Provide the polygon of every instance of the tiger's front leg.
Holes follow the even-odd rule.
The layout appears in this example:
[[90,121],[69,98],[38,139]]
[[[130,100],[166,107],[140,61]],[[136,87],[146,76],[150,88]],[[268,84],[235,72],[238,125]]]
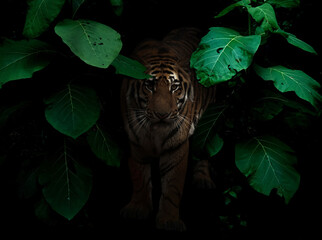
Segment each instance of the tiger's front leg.
[[131,219],[147,219],[152,212],[152,194],[151,171],[151,167],[149,163],[143,163],[136,159],[133,153],[136,151],[132,151],[132,155],[129,159],[128,163],[132,182],[133,190],[131,201],[121,210],[121,214],[124,218]]
[[174,151],[169,152],[161,156],[160,161],[161,190],[162,191],[159,205],[159,209],[156,220],[156,224],[157,228],[161,229],[177,231],[185,231],[186,229],[184,222],[180,219],[179,212],[180,203],[183,191],[187,166],[188,156],[189,142],[187,141]]

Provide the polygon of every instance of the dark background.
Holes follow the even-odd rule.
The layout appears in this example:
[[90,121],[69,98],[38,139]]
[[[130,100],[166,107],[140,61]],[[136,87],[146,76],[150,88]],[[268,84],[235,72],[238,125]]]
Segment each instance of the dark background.
[[[9,82],[0,91],[0,106],[25,100],[29,103],[11,118],[5,129],[0,130],[0,148],[2,153],[0,164],[0,239],[7,231],[13,234],[48,236],[56,235],[67,236],[83,236],[87,234],[108,238],[115,234],[127,236],[141,236],[170,235],[154,229],[154,220],[142,221],[124,221],[119,216],[119,211],[130,199],[131,185],[126,164],[127,149],[126,138],[122,127],[118,103],[119,97],[120,76],[116,76],[113,69],[101,70],[87,66],[76,59],[56,64],[52,64],[29,80]],[[244,178],[234,165],[234,145],[227,142],[219,155],[212,159],[212,175],[217,186],[216,190],[197,190],[191,184],[191,171],[189,167],[182,205],[181,213],[188,229],[182,236],[189,236],[194,233],[214,239],[253,238],[260,239],[271,238],[306,239],[317,230],[318,210],[321,186],[319,164],[321,160],[321,118],[312,121],[312,125],[308,130],[290,134],[294,138],[291,144],[298,154],[299,162],[297,168],[301,175],[300,188],[288,205],[273,192],[270,197],[263,196],[251,189]],[[102,102],[103,109],[100,121],[108,128],[124,150],[124,156],[119,169],[107,166],[80,145],[77,151],[79,155],[91,159],[88,163],[93,170],[94,179],[92,192],[86,206],[70,222],[49,209],[39,209],[41,199],[41,191],[33,196],[26,198],[23,174],[32,171],[43,161],[45,155],[55,151],[60,134],[51,128],[44,118],[42,99],[62,83],[76,77],[81,79],[84,74],[92,77],[91,83],[96,89]],[[107,0],[87,0],[75,17],[98,21],[112,27],[121,34],[123,45],[122,54],[128,56],[136,44],[146,38],[160,38],[173,28],[191,26],[201,28],[206,34],[208,27],[221,26],[234,28],[242,33],[247,25],[247,16],[236,10],[223,18],[216,20],[212,18],[231,2],[222,0],[215,1],[133,0],[124,0],[124,11],[120,17],[116,16]],[[319,32],[321,17],[320,9],[314,0],[302,0],[300,7],[291,10],[277,9],[277,18],[282,28],[310,44],[320,54],[322,36]],[[274,47],[267,50],[263,49],[262,55],[267,55],[273,65],[281,65],[302,70],[321,83],[322,72],[321,65],[321,57],[309,54],[289,45],[286,41],[273,37],[271,41]],[[0,8],[0,36],[16,40],[23,39],[22,33],[27,9],[26,1],[2,0]],[[67,53],[67,48],[55,34],[52,27],[60,20],[71,17],[71,9],[66,5],[49,30],[39,38],[54,45]],[[230,204],[226,206],[224,190],[237,185],[243,189]],[[35,215],[36,210],[46,212],[40,217]],[[241,220],[247,223],[246,227],[240,224]],[[223,220],[220,216],[227,216],[227,220]]]

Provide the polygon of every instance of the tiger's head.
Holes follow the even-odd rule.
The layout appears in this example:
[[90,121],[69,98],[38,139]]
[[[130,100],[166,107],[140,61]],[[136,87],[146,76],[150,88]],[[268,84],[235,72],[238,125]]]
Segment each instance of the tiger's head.
[[145,101],[141,106],[145,111],[145,115],[152,124],[159,124],[163,125],[175,123],[179,120],[188,121],[184,116],[184,108],[188,101],[193,101],[193,88],[190,80],[190,76],[173,63],[168,62],[166,63],[162,63],[155,65],[151,65],[146,72],[151,76],[149,79],[141,80],[141,93]]

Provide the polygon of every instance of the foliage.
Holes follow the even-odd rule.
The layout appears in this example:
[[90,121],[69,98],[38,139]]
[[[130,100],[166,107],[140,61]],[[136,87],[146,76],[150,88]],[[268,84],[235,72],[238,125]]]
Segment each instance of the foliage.
[[[86,0],[29,0],[28,10],[22,30],[23,39],[3,39],[0,48],[0,90],[14,86],[18,96],[33,78],[40,82],[36,89],[41,93],[41,99],[37,99],[40,111],[31,118],[43,116],[45,124],[41,128],[39,135],[43,135],[46,129],[51,129],[53,137],[48,140],[46,135],[41,137],[42,141],[37,145],[46,144],[45,148],[54,148],[54,152],[46,153],[33,149],[33,154],[38,155],[41,161],[35,163],[27,177],[25,195],[35,195],[37,182],[41,185],[42,195],[45,200],[36,206],[36,215],[42,217],[46,203],[56,212],[69,220],[73,219],[86,204],[92,191],[93,176],[90,159],[84,160],[80,155],[87,149],[95,156],[110,167],[119,167],[122,149],[111,132],[117,129],[105,129],[101,123],[104,111],[101,107],[99,80],[116,83],[115,79],[96,79],[90,74],[83,76],[79,68],[89,69],[89,72],[105,70],[139,79],[147,78],[145,67],[136,61],[121,54],[123,44],[120,33],[111,27],[88,18],[77,18]],[[317,54],[313,47],[280,27],[275,11],[299,6],[299,0],[239,0],[231,4],[215,16],[215,22],[237,9],[247,13],[248,19],[244,27],[233,29],[216,25],[203,37],[198,48],[192,56],[191,63],[201,84],[207,87],[215,85],[224,90],[226,96],[221,96],[218,90],[218,102],[208,108],[199,123],[192,141],[194,159],[216,156],[229,141],[235,142],[235,162],[237,167],[247,178],[254,189],[266,195],[276,188],[279,195],[288,203],[298,188],[300,176],[296,169],[297,154],[291,147],[291,137],[280,130],[278,126],[284,123],[291,129],[298,127],[305,129],[310,123],[310,119],[319,115],[322,97],[319,93],[320,83],[302,71],[271,61],[261,51],[265,49],[275,49],[268,40],[277,36],[284,42],[311,54]],[[12,116],[26,109],[27,115],[32,103],[18,97],[16,101],[3,103],[0,108],[0,131],[4,130]],[[122,0],[107,1],[112,7],[116,16],[122,16],[124,4]],[[228,199],[235,198],[239,190],[231,189],[224,194],[229,195]],[[0,167],[6,163],[6,152],[0,151]],[[238,215],[240,225],[245,225],[243,219]],[[71,68],[71,73],[63,70]],[[104,89],[104,94],[112,89]],[[295,92],[294,96],[285,92]],[[51,76],[56,71],[61,73]]]
[[[68,1],[62,0],[57,1],[47,0],[43,1],[31,0],[24,25],[23,34],[26,39],[13,41],[6,38],[0,48],[0,86],[15,80],[28,81],[27,79],[33,77],[35,72],[42,70],[52,63],[64,62],[64,58],[71,54],[67,51],[62,52],[58,46],[35,38],[40,37],[49,32],[55,32],[68,47],[72,53],[89,66],[106,69],[111,65],[116,69],[116,73],[136,78],[143,79],[147,77],[144,66],[133,60],[120,54],[122,43],[120,34],[112,28],[98,22],[87,19],[63,19],[52,25],[65,5],[70,5],[74,18],[84,2],[77,0]],[[83,165],[77,155],[73,154],[70,137],[76,142],[82,143],[81,136],[86,134],[88,146],[98,159],[102,159],[108,166],[119,166],[121,153],[118,145],[98,123],[101,111],[101,104],[95,89],[89,84],[84,84],[74,80],[66,83],[57,79],[54,89],[44,97],[45,108],[44,112],[47,122],[55,129],[66,137],[63,146],[39,168],[39,181],[43,188],[43,196],[50,206],[58,213],[70,220],[80,211],[89,198],[92,186],[92,175],[89,167]],[[1,109],[1,127],[5,126],[8,118],[20,108],[24,107],[26,103],[23,102]],[[110,1],[117,15],[122,13],[123,1]],[[39,87],[39,91],[45,91]]]
[[[241,0],[230,5],[220,12],[215,18],[217,19],[226,15],[236,8],[240,8],[249,14],[248,22],[245,29],[246,34],[242,35],[230,28],[214,27],[209,29],[208,34],[202,38],[198,48],[193,54],[191,60],[191,67],[195,68],[197,77],[204,86],[209,87],[220,83],[219,88],[224,83],[231,93],[223,103],[217,103],[217,108],[209,108],[201,120],[196,132],[197,141],[203,145],[211,156],[220,149],[225,141],[225,136],[228,131],[233,131],[236,140],[235,155],[236,166],[248,179],[250,185],[259,192],[268,196],[275,187],[279,195],[288,203],[299,187],[300,176],[295,167],[297,158],[293,150],[284,141],[273,135],[275,125],[267,132],[257,130],[255,126],[275,120],[274,124],[281,124],[274,119],[286,109],[290,112],[295,111],[305,118],[319,115],[322,97],[319,93],[320,84],[301,70],[295,70],[279,65],[264,67],[252,62],[257,62],[269,64],[270,60],[264,56],[256,57],[259,51],[267,45],[271,47],[268,43],[269,37],[277,34],[283,36],[289,44],[312,54],[317,54],[312,46],[299,39],[294,35],[281,29],[277,20],[274,7],[292,8],[299,5],[299,1],[289,1],[275,0],[269,1]],[[288,91],[295,92],[296,96],[306,101],[312,105],[303,105],[297,98],[281,95]],[[273,81],[275,89],[268,90],[266,85],[261,84],[260,79],[267,81]],[[292,118],[292,122],[304,128],[303,118]],[[247,102],[243,91],[251,92],[255,90],[256,94],[247,97]],[[252,131],[244,131],[244,129],[252,129]],[[219,116],[224,120],[218,121]],[[284,135],[280,131],[277,135]],[[219,109],[221,105],[226,107]],[[257,74],[260,78],[253,75]]]

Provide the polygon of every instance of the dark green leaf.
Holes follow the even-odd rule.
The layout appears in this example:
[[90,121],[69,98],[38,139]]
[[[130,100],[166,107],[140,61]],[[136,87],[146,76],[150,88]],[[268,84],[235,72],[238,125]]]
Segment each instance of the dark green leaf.
[[110,0],[110,2],[114,9],[114,13],[118,16],[122,16],[121,15],[123,11],[123,0]]
[[255,68],[256,73],[265,80],[270,80],[274,82],[274,86],[281,92],[294,91],[297,96],[309,102],[316,107],[318,103],[322,102],[322,96],[318,92],[319,87],[320,89],[320,84],[312,78],[303,72],[299,70],[292,70],[282,66],[275,66],[267,68],[259,67],[261,66],[256,65]]
[[89,131],[89,136],[88,134],[87,140],[89,144],[90,147],[97,157],[103,160],[107,165],[119,167],[120,165],[120,151],[116,143],[110,138],[108,134],[97,125],[96,126],[93,130]]
[[48,65],[52,57],[52,53],[54,53],[50,45],[38,40],[34,39],[29,41],[24,40],[18,41],[6,41],[0,48],[0,88],[4,84],[10,81],[32,77],[33,73],[42,69]]
[[66,0],[28,0],[29,7],[23,32],[23,35],[28,38],[34,38],[39,36],[47,29],[50,24],[57,16],[60,12]]
[[294,46],[295,46],[305,51],[315,54],[317,54],[313,47],[308,44],[305,42],[299,39],[294,35],[290,33],[284,31],[280,29],[277,29],[277,30],[273,32],[281,35],[286,38],[287,41]]
[[251,63],[254,55],[260,45],[261,37],[257,35],[247,36],[242,36],[237,32],[229,28],[215,27],[210,29],[207,35],[203,37],[199,45],[199,47],[192,55],[190,62],[192,67],[196,69],[197,78],[199,79],[201,84],[207,87],[229,80],[239,72],[239,71],[247,69]]
[[72,7],[72,11],[73,15],[72,13],[73,18],[74,18],[78,10],[85,1],[86,0],[69,0]]
[[266,2],[271,4],[275,6],[276,7],[282,7],[287,8],[298,7],[300,3],[300,0],[267,0]]
[[237,7],[244,7],[251,3],[251,1],[249,0],[243,0],[239,1],[235,3],[230,5],[224,9],[217,15],[214,17],[217,18],[221,17],[225,15]]
[[126,57],[122,55],[118,55],[118,57],[113,61],[111,65],[116,68],[116,72],[117,74],[121,74],[127,76],[138,79],[145,79],[151,77],[147,74],[145,74],[146,67],[137,61]]
[[103,24],[96,22],[88,20],[72,20],[66,19],[56,25],[55,30],[56,34],[60,36],[65,44],[66,43],[73,53],[86,63],[93,66],[101,68],[107,68],[114,60],[118,55],[122,47],[122,43],[120,38],[120,34],[111,28]]
[[45,111],[46,119],[55,129],[62,133],[75,139],[82,134],[90,129],[96,122],[99,117],[100,111],[100,107],[97,96],[94,90],[90,88],[85,87],[72,84],[68,84],[66,87],[49,98],[44,101],[47,105]]
[[70,149],[65,141],[63,148],[57,152],[57,156],[54,156],[43,168],[43,173],[39,177],[40,184],[43,185],[43,194],[46,200],[55,211],[69,220],[71,220],[82,208],[88,199],[92,188],[92,175],[90,169],[89,169],[81,164],[73,157]]
[[238,168],[248,179],[250,185],[257,191],[268,196],[275,187],[278,195],[285,198],[285,202],[288,203],[299,187],[300,177],[299,173],[295,170],[294,165],[296,164],[297,160],[292,149],[280,140],[271,136],[265,136],[261,137],[256,137],[246,141],[237,144],[235,152],[235,161]]

